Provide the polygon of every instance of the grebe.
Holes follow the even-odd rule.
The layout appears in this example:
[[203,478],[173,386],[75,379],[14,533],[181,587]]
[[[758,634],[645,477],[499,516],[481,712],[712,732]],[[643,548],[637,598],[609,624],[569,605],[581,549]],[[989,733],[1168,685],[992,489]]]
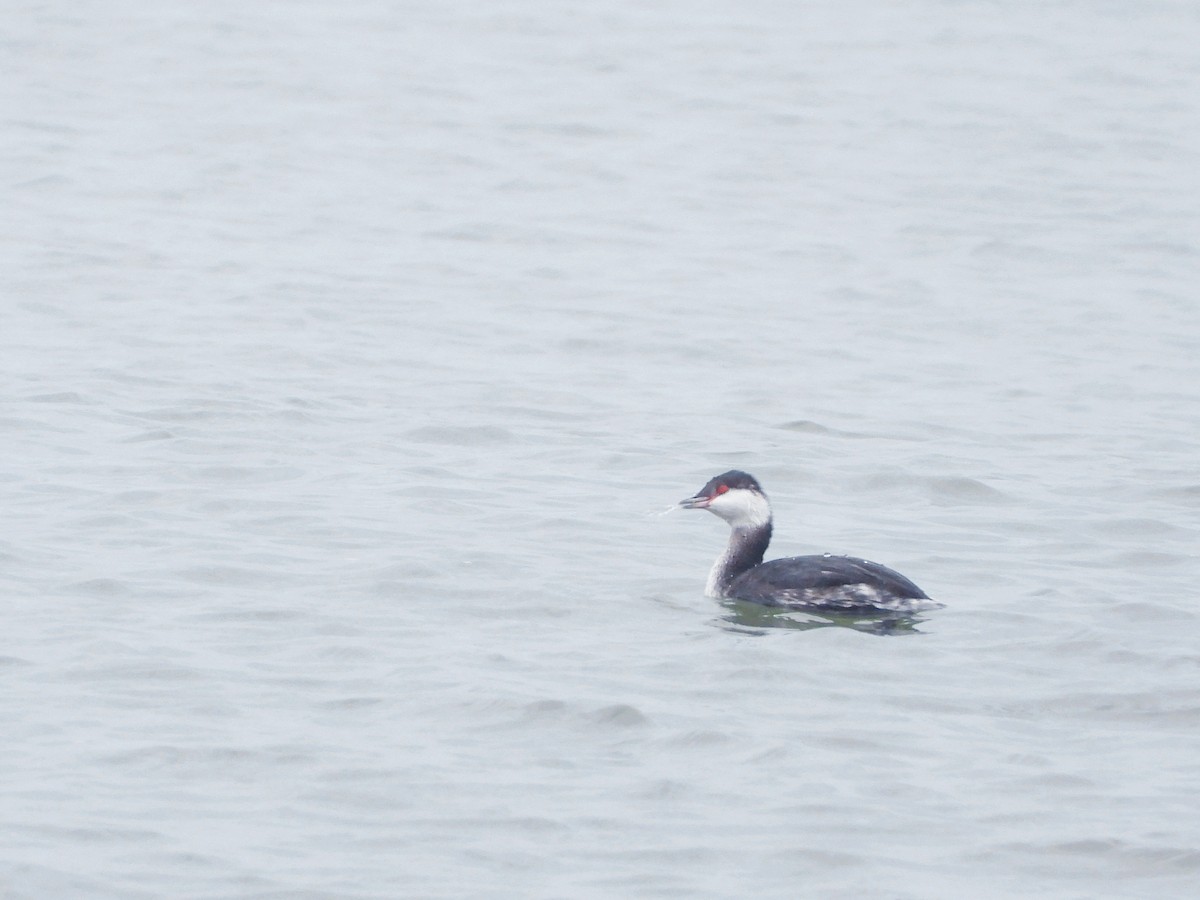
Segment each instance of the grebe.
[[696,495],[679,503],[680,507],[692,509],[706,509],[724,519],[732,529],[727,548],[714,564],[705,589],[709,597],[743,600],[769,606],[837,612],[870,612],[879,610],[909,612],[941,607],[910,580],[883,565],[858,558],[825,554],[762,561],[772,534],[772,516],[768,499],[756,479],[744,471],[732,470],[710,480]]

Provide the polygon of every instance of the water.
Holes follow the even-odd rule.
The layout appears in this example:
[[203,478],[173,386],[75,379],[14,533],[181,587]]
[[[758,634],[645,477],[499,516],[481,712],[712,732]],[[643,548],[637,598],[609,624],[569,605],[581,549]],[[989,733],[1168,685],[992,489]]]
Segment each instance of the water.
[[[1198,224],[1200,17],[1190,3],[680,3],[220,3],[17,5],[6,15],[4,102],[0,466],[5,639],[0,662],[0,893],[7,897],[1184,897],[1200,881],[1200,653],[1197,649]],[[658,512],[730,466],[754,472],[775,500],[775,554],[849,551],[895,566],[948,606],[888,636],[719,606],[701,593],[725,529],[708,514]]]

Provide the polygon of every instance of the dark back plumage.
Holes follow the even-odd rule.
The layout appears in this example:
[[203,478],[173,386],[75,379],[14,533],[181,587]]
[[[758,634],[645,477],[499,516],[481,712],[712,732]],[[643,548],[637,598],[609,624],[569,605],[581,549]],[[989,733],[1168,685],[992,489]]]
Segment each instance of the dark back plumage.
[[730,582],[727,595],[743,600],[775,606],[808,605],[848,608],[879,605],[893,599],[928,600],[927,595],[911,580],[881,564],[855,557],[826,555],[811,555],[770,560],[744,571]]

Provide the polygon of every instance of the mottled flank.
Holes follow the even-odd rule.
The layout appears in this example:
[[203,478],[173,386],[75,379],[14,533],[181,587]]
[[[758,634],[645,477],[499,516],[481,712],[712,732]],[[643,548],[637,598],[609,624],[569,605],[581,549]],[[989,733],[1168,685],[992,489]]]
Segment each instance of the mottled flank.
[[880,610],[899,612],[915,612],[939,608],[945,605],[928,598],[904,597],[885,593],[872,585],[860,583],[843,585],[836,588],[785,588],[777,590],[768,597],[761,600],[739,594],[735,584],[727,594],[730,598],[764,603],[763,605],[799,609],[825,610],[829,611]]

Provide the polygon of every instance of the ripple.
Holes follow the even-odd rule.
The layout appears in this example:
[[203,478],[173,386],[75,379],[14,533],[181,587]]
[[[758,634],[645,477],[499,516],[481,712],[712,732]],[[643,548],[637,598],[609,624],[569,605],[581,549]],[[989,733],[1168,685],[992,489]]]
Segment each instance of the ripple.
[[845,438],[866,439],[883,437],[879,434],[842,430],[827,426],[811,420],[796,420],[778,425],[781,429],[804,434],[841,437]]
[[99,844],[137,842],[152,842],[164,838],[160,832],[139,828],[117,827],[74,827],[46,825],[28,826],[32,830],[48,836],[69,840],[73,842]]
[[252,609],[229,609],[202,613],[195,616],[196,621],[225,622],[274,623],[295,621],[305,619],[309,615],[305,611],[287,608],[256,608]]
[[1195,542],[1198,535],[1195,531],[1155,519],[1147,518],[1116,518],[1090,522],[1091,530],[1110,538],[1142,540],[1147,538],[1160,539],[1170,538]]
[[299,467],[279,465],[263,466],[244,466],[223,465],[199,467],[190,470],[190,478],[201,481],[237,484],[269,484],[302,478],[305,474],[305,470]]
[[1160,874],[1164,868],[1185,872],[1200,872],[1200,850],[1195,847],[1161,846],[1135,843],[1117,838],[1083,838],[1074,840],[1039,843],[1025,842],[1014,842],[1004,845],[1004,851],[1062,859],[1090,860],[1107,867],[1115,865],[1131,866],[1151,874]]
[[102,763],[146,769],[173,768],[215,770],[226,772],[237,767],[255,773],[261,772],[264,766],[292,765],[310,762],[314,756],[307,750],[290,747],[251,748],[228,746],[187,747],[171,745],[155,745],[107,755],[101,758]]
[[1156,691],[1120,694],[1108,693],[1078,693],[1057,698],[1044,703],[1041,708],[1055,715],[1134,724],[1144,727],[1154,725],[1168,727],[1200,727],[1200,691],[1180,691],[1168,692]]
[[1007,502],[1010,498],[1001,491],[975,479],[964,477],[937,477],[926,480],[927,488],[935,502],[950,503],[988,503]]
[[[230,565],[211,564],[195,566],[177,570],[173,573],[178,579],[195,584],[218,586],[273,586],[291,579],[289,575],[276,569],[243,567]],[[274,610],[265,612],[271,615],[292,615],[293,611]],[[261,611],[255,611],[256,616],[264,613]]]
[[1111,555],[1105,558],[1105,564],[1119,570],[1123,569],[1152,570],[1194,565],[1195,555],[1189,552],[1182,552],[1176,553],[1160,551],[1133,551]]
[[357,710],[377,706],[387,701],[381,697],[353,697],[336,700],[320,702],[316,704],[317,708],[332,710]]
[[97,578],[73,583],[67,586],[69,590],[88,595],[99,597],[131,596],[135,593],[128,582],[119,579],[109,578]]
[[649,721],[645,715],[635,707],[627,704],[616,704],[598,709],[591,715],[591,719],[599,724],[625,728],[645,726]]
[[61,404],[84,404],[89,402],[80,394],[76,392],[61,392],[33,396],[28,398],[31,402]]
[[472,447],[484,446],[512,441],[515,437],[508,429],[491,426],[431,426],[411,430],[405,433],[405,437],[412,442]]
[[701,748],[712,747],[728,744],[735,740],[732,735],[724,732],[709,730],[695,730],[674,736],[665,741],[668,746],[681,747],[697,747]]
[[873,491],[890,491],[900,488],[918,491],[938,506],[952,506],[982,504],[994,504],[1011,502],[1011,498],[1002,491],[976,479],[964,476],[928,476],[916,475],[906,472],[878,472],[865,479],[866,488]]
[[127,681],[131,683],[192,682],[202,679],[202,672],[196,669],[165,662],[124,662],[90,666],[77,667],[68,671],[67,675],[70,680],[78,682],[98,681],[115,682]]
[[523,711],[526,716],[532,718],[559,718],[567,712],[568,707],[564,701],[552,699],[545,699],[528,703],[523,707]]
[[177,436],[171,431],[163,429],[153,429],[155,430],[145,431],[122,439],[122,443],[138,443],[173,439]]

